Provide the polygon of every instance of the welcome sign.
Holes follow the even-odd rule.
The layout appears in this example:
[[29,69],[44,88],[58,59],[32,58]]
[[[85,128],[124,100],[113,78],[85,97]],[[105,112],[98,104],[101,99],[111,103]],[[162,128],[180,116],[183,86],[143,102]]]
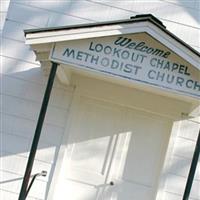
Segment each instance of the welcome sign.
[[50,56],[50,59],[54,61],[68,64],[87,70],[91,70],[102,73],[134,81],[175,91],[191,96],[200,98],[200,74],[199,70],[192,66],[184,60],[179,57],[157,41],[146,34],[140,34],[120,36],[106,37],[74,41],[70,41],[63,43],[56,43],[52,49]]

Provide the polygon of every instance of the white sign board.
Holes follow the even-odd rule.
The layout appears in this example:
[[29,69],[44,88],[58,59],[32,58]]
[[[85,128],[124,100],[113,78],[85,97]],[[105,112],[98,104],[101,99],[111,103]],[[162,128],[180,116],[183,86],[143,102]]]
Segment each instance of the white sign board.
[[52,49],[49,59],[58,62],[72,65],[75,67],[95,71],[99,73],[107,74],[124,79],[132,81],[146,84],[173,91],[195,97],[200,98],[200,74],[199,70],[192,66],[183,59],[179,57],[157,41],[144,33],[139,35],[130,35],[107,37],[97,38],[56,43]]

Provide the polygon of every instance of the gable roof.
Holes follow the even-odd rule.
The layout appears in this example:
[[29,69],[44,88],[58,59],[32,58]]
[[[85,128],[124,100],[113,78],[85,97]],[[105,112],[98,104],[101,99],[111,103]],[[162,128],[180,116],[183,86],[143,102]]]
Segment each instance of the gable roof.
[[168,30],[166,28],[160,20],[150,14],[145,14],[143,15],[137,15],[128,19],[115,21],[111,21],[96,23],[83,24],[79,25],[65,26],[45,28],[33,29],[29,29],[24,31],[26,39],[26,44],[34,45],[37,44],[43,44],[74,40],[91,38],[100,37],[112,36],[116,35],[129,34],[140,33],[145,32],[152,36],[155,39],[170,49],[175,53],[183,58],[194,66],[200,70],[200,53],[193,48]]
[[[142,35],[144,33],[151,37],[157,43],[159,43],[167,48],[180,58],[189,63],[194,67],[200,71],[200,53],[187,44],[172,33],[166,29],[162,22],[152,15],[148,14],[146,15],[137,15],[126,20],[112,21],[109,22],[93,23],[77,25],[45,28],[25,30],[26,44],[30,44],[32,48],[35,52],[38,60],[39,60],[44,68],[49,65],[52,58],[49,57],[52,49],[55,45],[54,44],[63,45],[67,42],[74,41],[83,42],[83,38],[86,41],[92,39],[105,38],[110,38],[116,36],[138,34]],[[60,66],[58,75],[63,82],[68,83],[68,78],[64,77],[66,69],[64,70]]]
[[175,35],[166,29],[166,27],[161,21],[151,14],[144,14],[142,15],[138,15],[134,16],[129,19],[122,20],[110,21],[94,23],[81,24],[77,25],[64,26],[54,27],[45,28],[33,29],[24,30],[25,36],[25,37],[29,34],[35,34],[40,33],[60,31],[67,30],[69,31],[70,30],[90,28],[108,26],[115,25],[119,25],[128,24],[133,23],[131,24],[142,22],[148,22],[152,23],[175,40],[184,46],[188,49],[193,53],[196,54],[200,59],[200,53]]

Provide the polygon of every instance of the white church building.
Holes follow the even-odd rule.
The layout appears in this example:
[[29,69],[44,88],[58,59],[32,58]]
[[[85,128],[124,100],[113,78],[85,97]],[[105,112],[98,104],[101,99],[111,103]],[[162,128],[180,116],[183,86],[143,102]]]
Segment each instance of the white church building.
[[7,200],[193,200],[200,200],[200,161],[199,157],[200,143],[200,0],[194,0],[119,0],[14,0],[1,0],[1,24],[0,113],[0,200]]

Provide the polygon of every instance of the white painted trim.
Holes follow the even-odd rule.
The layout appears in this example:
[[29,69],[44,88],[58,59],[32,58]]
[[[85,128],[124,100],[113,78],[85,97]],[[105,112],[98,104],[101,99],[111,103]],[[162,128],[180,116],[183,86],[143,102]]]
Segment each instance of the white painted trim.
[[35,33],[26,33],[26,44],[34,45],[35,44],[41,44],[66,41],[73,40],[87,39],[90,38],[102,37],[127,34],[138,33],[146,32],[164,45],[166,46],[184,59],[190,63],[198,69],[200,69],[199,57],[173,38],[153,24],[149,22],[137,22],[139,23],[134,23],[115,25],[107,25],[99,27],[76,28],[76,29],[48,31]]
[[196,68],[200,70],[200,61],[199,57],[189,51],[186,47],[182,45],[178,42],[172,38],[168,35],[163,33],[158,27],[150,25],[151,26],[148,31],[149,34],[161,43],[163,44],[170,49],[187,61],[191,64],[195,66]]
[[[128,91],[128,88],[125,92],[122,86],[116,86],[111,83],[106,83],[102,84],[102,81],[97,80],[83,77],[75,75],[74,79],[72,79],[72,83],[75,84],[76,88],[72,99],[72,103],[70,107],[70,111],[68,116],[67,123],[63,136],[63,138],[55,168],[54,172],[55,171],[48,195],[48,200],[54,200],[53,196],[56,188],[56,184],[59,179],[60,170],[63,163],[64,153],[65,153],[68,141],[69,131],[71,127],[72,121],[75,120],[74,116],[77,112],[77,104],[79,99],[82,95],[96,99],[99,99],[106,102],[111,103],[115,105],[123,106],[140,111],[165,118],[167,122],[172,123],[173,120],[178,120],[177,116],[173,116],[170,110],[165,110],[169,113],[163,113],[161,108],[153,107],[151,106],[152,109],[156,109],[155,111],[146,109],[142,110],[138,104],[137,106],[137,101],[133,102],[131,96],[135,96]],[[171,163],[169,163],[171,152],[172,152],[177,132],[174,129],[173,133],[168,135],[166,143],[165,142],[166,148],[162,153],[163,157],[162,158],[163,160],[159,168],[161,172],[158,178],[158,182],[157,189],[158,193],[156,199],[157,200],[163,200],[163,188],[165,183],[166,177],[166,171]],[[184,108],[181,106],[181,102],[177,102],[173,100],[168,103],[175,107],[171,109],[173,109],[180,106],[180,108],[176,110],[177,114]],[[109,98],[108,93],[112,93],[113,98],[111,99]],[[127,100],[127,94],[131,99],[127,102],[123,102]],[[153,94],[149,94],[150,100]],[[188,107],[191,105],[187,104],[184,106]],[[154,101],[150,102],[155,105]],[[160,101],[161,105],[164,102]],[[160,97],[164,100],[166,98]],[[137,97],[137,91],[135,91]],[[160,98],[159,96],[154,98]],[[118,96],[118,99],[115,98]],[[108,90],[108,86],[110,87]],[[139,94],[140,98],[142,98]]]
[[165,200],[164,195],[165,184],[167,179],[167,172],[171,165],[171,163],[170,163],[173,150],[180,127],[180,122],[174,122],[173,125],[170,137],[169,138],[168,145],[166,149],[164,162],[163,163],[163,169],[162,169],[159,181],[159,184],[157,190],[158,191],[156,196],[155,200]]
[[71,75],[71,73],[69,69],[64,69],[63,65],[62,64],[58,66],[57,71],[57,75],[59,79],[61,82],[62,83],[66,85],[70,85]]
[[76,89],[75,87],[73,94],[70,107],[69,108],[69,112],[68,116],[66,120],[66,126],[63,134],[63,138],[61,144],[60,143],[60,148],[58,152],[58,155],[57,160],[55,164],[55,167],[53,176],[52,181],[50,185],[50,188],[48,193],[47,200],[53,200],[54,198],[54,194],[56,187],[56,183],[58,182],[61,168],[63,163],[64,154],[66,150],[68,139],[68,134],[70,127],[71,124],[73,119],[74,114],[76,111],[76,104],[78,95],[77,94]]
[[137,24],[131,24],[102,26],[103,27],[93,27],[76,29],[68,30],[60,30],[45,32],[31,33],[27,33],[26,36],[26,44],[40,44],[45,43],[56,42],[74,40],[91,38],[100,37],[110,36],[126,34],[132,33],[143,32],[144,28],[147,26],[147,22],[141,22]]

